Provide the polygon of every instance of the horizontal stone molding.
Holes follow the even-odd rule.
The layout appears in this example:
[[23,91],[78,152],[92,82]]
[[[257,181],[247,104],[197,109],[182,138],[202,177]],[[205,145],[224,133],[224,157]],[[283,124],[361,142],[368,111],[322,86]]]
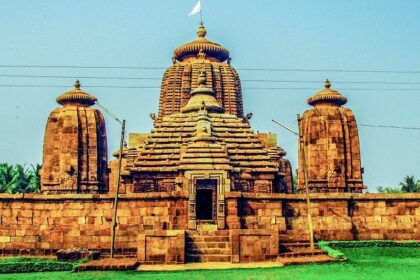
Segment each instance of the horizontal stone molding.
[[[390,194],[381,194],[371,193],[367,194],[353,193],[310,193],[309,196],[311,200],[351,200],[349,199],[358,200],[416,200],[420,201],[420,193]],[[295,194],[273,193],[253,193],[233,192],[229,192],[225,194],[225,198],[236,198],[255,199],[278,200],[306,200],[306,194]]]
[[[99,201],[114,201],[114,195],[110,194],[47,194],[0,194],[0,201],[14,200],[31,201],[41,201],[74,200]],[[120,200],[151,200],[168,199],[172,200],[181,199],[188,199],[188,193],[181,191],[175,192],[159,192],[139,193],[121,194],[118,196]]]

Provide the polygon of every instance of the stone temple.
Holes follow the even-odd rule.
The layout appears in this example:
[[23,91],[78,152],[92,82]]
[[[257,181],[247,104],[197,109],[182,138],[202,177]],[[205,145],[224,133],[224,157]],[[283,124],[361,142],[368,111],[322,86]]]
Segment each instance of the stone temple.
[[46,194],[51,193],[106,193],[108,190],[108,170],[107,143],[105,122],[101,112],[91,107],[96,102],[96,98],[81,90],[79,81],[77,81],[74,88],[57,97],[57,102],[63,106],[52,111],[48,119],[45,133],[45,137],[43,153],[43,162],[41,172],[41,191]]
[[[357,124],[352,111],[342,106],[348,100],[332,88],[327,80],[324,89],[307,100],[314,108],[305,112],[300,120],[299,131],[303,149],[299,151],[299,161],[297,183],[294,187],[291,163],[285,158],[286,152],[278,146],[275,134],[253,132],[249,122],[251,114],[244,114],[240,79],[237,72],[230,64],[230,54],[227,49],[207,39],[204,25],[199,25],[196,39],[175,49],[171,65],[163,75],[159,103],[158,114],[151,114],[154,126],[150,133],[130,133],[127,146],[113,154],[122,158],[122,170],[119,178],[117,159],[107,162],[107,139],[104,119],[100,111],[91,107],[97,102],[96,98],[81,89],[80,83],[57,98],[57,102],[63,106],[52,111],[46,124],[40,194],[0,194],[0,255],[53,255],[60,249],[81,248],[101,251],[105,256],[110,252],[112,218],[117,180],[121,179],[117,217],[115,248],[118,255],[138,259],[141,263],[238,262],[273,261],[293,255],[298,251],[304,257],[309,238],[304,173],[307,177],[315,240],[364,240],[375,239],[420,240],[420,211],[418,194],[363,194],[362,170]],[[309,251],[308,255],[323,254],[318,251]]]
[[297,189],[302,192],[304,188],[304,170],[303,157],[305,154],[307,161],[308,187],[310,192],[361,192],[366,188],[363,184],[362,176],[363,170],[361,166],[360,150],[357,124],[353,113],[350,108],[341,107],[347,102],[347,98],[331,88],[330,82],[327,80],[325,84],[325,88],[308,99],[308,104],[314,106],[314,108],[305,112],[300,122],[300,134],[302,137],[305,151],[303,154],[299,149],[299,163]]

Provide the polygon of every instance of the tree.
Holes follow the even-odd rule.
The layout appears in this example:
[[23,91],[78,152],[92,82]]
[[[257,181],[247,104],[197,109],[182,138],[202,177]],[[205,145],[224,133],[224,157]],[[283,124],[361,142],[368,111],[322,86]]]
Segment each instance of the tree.
[[400,188],[396,187],[385,187],[379,186],[377,189],[378,193],[402,193],[402,190]]
[[32,165],[31,168],[27,168],[23,165],[17,164],[14,166],[3,162],[0,166],[0,192],[13,194],[14,193],[24,193],[39,192],[39,173],[40,165],[38,164],[35,166]]
[[1,163],[3,164],[0,164],[0,193],[2,193],[7,192],[7,191],[14,182],[14,171],[13,166],[9,165],[5,163]]
[[404,192],[410,193],[413,192],[420,192],[420,181],[415,179],[415,177],[413,176],[407,176],[409,175],[405,176],[402,182],[400,182],[401,190]]
[[380,193],[405,193],[420,192],[420,181],[416,180],[414,176],[410,176],[406,175],[403,179],[404,180],[399,183],[400,187],[385,187],[379,186],[376,190]]

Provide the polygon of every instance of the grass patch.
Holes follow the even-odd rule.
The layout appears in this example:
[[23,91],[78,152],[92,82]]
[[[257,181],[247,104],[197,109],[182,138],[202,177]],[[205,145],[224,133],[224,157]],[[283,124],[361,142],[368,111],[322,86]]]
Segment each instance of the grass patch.
[[347,260],[346,256],[341,252],[341,248],[359,248],[364,247],[362,248],[371,247],[407,247],[416,248],[420,247],[420,243],[415,241],[404,241],[400,242],[389,240],[365,240],[363,241],[321,241],[317,243],[318,247],[326,251],[329,256],[338,260]]
[[324,244],[331,247],[349,248],[366,247],[420,247],[420,242],[412,241],[403,241],[383,240],[364,240],[360,241],[322,241],[318,242],[318,246],[320,244]]
[[344,262],[324,264],[316,264],[293,266],[289,266],[276,268],[250,269],[212,270],[177,272],[119,272],[115,271],[105,272],[93,272],[73,273],[68,271],[60,272],[36,273],[14,274],[4,274],[0,276],[1,280],[27,280],[31,279],[48,280],[58,279],[63,280],[92,280],[101,279],[106,280],[117,279],[132,280],[136,279],[147,280],[179,280],[183,279],[194,280],[210,280],[233,279],[253,280],[262,279],[297,280],[345,280],[376,279],[385,280],[420,279],[420,248],[406,247],[366,247],[340,248],[340,251],[348,258],[348,262]]
[[332,248],[329,243],[330,242],[323,241],[321,241],[317,244],[319,248],[327,252],[328,255],[333,258],[337,260],[345,260],[347,259],[345,255],[340,251],[337,249]]

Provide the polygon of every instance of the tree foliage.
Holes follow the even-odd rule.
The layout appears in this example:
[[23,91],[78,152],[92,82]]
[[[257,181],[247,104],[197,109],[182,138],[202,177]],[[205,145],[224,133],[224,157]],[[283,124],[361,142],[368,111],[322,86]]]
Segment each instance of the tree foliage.
[[400,187],[385,187],[379,186],[376,190],[380,193],[407,193],[420,192],[420,181],[415,179],[415,178],[416,177],[407,175],[403,179],[399,184]]
[[25,165],[17,164],[13,166],[6,163],[0,163],[0,193],[7,193],[11,194],[18,193],[26,193],[39,192],[40,184],[39,171],[41,167],[38,163],[36,166],[32,165],[29,169]]
[[401,190],[404,192],[420,192],[420,181],[415,179],[415,177],[413,176],[407,176],[409,175],[405,176],[402,182],[400,182]]

